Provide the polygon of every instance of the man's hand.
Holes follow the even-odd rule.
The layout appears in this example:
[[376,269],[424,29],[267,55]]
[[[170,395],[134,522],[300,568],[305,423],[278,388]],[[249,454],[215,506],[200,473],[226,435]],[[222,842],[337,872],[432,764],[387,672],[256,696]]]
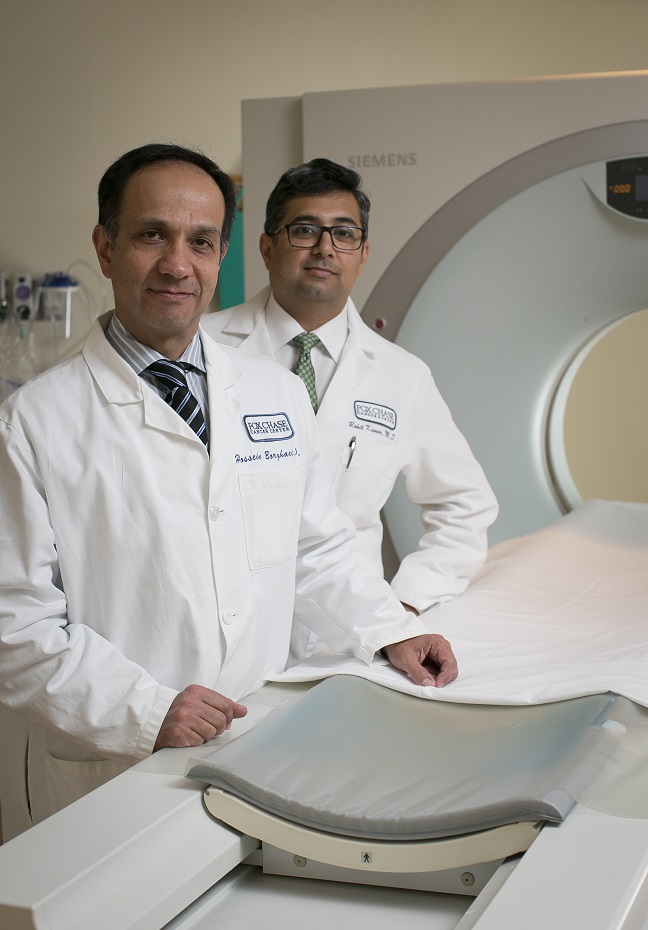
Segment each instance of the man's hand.
[[457,663],[450,645],[443,636],[436,634],[428,634],[415,637],[383,647],[382,651],[394,667],[406,673],[417,685],[440,687],[455,679],[458,673]]
[[246,715],[247,708],[207,688],[194,684],[186,688],[176,696],[169,709],[158,734],[153,752],[166,747],[176,748],[198,746],[220,734],[230,727],[232,720]]

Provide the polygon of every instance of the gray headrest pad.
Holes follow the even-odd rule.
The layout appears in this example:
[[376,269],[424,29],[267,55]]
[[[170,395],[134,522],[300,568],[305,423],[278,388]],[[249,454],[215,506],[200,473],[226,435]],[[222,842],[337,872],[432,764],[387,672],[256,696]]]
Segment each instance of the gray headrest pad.
[[311,828],[352,837],[409,841],[464,834],[519,821],[562,820],[574,804],[574,784],[589,776],[584,735],[610,703],[610,695],[596,695],[550,704],[521,707],[464,705],[412,697],[357,677],[339,675],[318,684],[297,701],[273,713],[260,724],[196,764],[188,772],[189,777],[217,786],[271,813]]

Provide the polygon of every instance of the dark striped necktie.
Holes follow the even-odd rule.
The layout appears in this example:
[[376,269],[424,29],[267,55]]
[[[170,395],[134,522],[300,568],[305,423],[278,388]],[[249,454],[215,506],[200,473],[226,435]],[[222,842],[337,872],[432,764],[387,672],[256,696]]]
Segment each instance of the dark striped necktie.
[[184,363],[171,361],[167,359],[161,359],[147,367],[146,372],[152,374],[166,392],[165,401],[183,418],[199,437],[209,452],[209,438],[208,427],[204,419],[201,408],[197,400],[188,387],[185,371]]

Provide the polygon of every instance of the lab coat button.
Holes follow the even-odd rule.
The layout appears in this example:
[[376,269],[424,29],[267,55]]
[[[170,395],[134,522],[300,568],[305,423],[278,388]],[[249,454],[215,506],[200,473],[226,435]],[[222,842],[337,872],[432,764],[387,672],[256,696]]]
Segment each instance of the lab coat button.
[[224,511],[220,510],[217,506],[213,506],[209,508],[209,519],[214,522],[218,520],[221,515]]
[[236,615],[230,611],[224,611],[222,615],[222,620],[225,624],[229,625],[233,622]]

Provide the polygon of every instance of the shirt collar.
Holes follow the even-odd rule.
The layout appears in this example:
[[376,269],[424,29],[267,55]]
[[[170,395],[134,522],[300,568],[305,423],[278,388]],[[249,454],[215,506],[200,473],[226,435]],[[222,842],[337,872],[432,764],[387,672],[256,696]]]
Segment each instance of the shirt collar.
[[[297,335],[304,331],[302,326],[289,314],[281,307],[271,292],[266,305],[266,324],[272,349],[275,355]],[[313,331],[317,336],[335,363],[339,364],[348,334],[348,299],[344,309],[335,317]]]
[[[117,317],[114,312],[106,331],[106,338],[115,350],[139,375],[151,364],[165,357],[157,351],[141,343],[132,336]],[[206,368],[202,343],[198,332],[197,332],[180,359],[202,372],[206,374]]]

